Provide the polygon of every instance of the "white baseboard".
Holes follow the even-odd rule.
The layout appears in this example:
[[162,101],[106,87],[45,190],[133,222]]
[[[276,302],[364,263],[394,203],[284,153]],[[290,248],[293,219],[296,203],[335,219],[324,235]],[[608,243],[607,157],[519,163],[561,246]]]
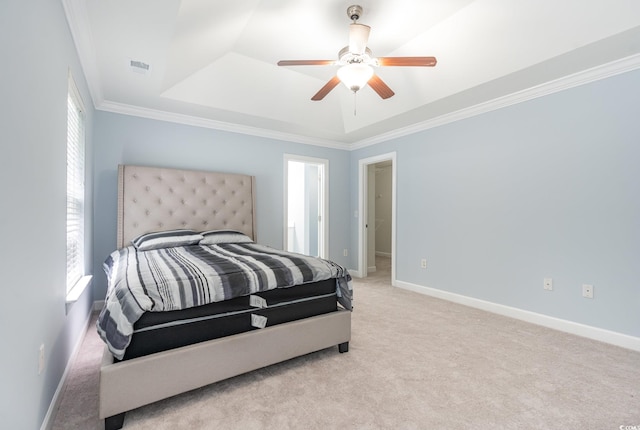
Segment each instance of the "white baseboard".
[[353,269],[348,269],[349,274],[354,278],[361,278],[363,277],[361,272],[359,270]]
[[92,312],[90,312],[84,324],[80,335],[66,364],[65,369],[53,396],[48,409],[41,426],[40,430],[51,430],[53,426],[53,421],[55,417],[54,413],[57,411],[61,397],[62,391],[72,365],[74,362],[79,352],[90,323]]
[[101,311],[105,303],[105,301],[104,300],[100,300],[98,301],[94,301],[93,310],[96,311]]
[[395,286],[404,289],[441,299],[505,316],[553,329],[595,340],[632,350],[640,352],[640,338],[591,326],[586,325],[541,314],[507,306],[445,291],[396,280]]
[[391,253],[379,251],[376,251],[375,254],[377,256],[385,257],[389,257],[389,259],[392,255]]

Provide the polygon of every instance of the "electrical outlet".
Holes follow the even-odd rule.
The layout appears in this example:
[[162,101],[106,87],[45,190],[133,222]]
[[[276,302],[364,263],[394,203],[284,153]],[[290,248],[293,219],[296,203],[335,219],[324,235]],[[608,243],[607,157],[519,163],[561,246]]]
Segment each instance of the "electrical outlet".
[[426,269],[427,267],[427,260],[425,259],[421,259],[421,268]]
[[41,343],[39,350],[39,361],[38,374],[40,374],[43,372],[45,365],[45,345]]
[[593,285],[585,284],[583,284],[582,287],[582,293],[583,297],[593,299],[594,295],[594,289]]
[[544,278],[543,287],[545,290],[549,290],[549,291],[553,290],[553,283],[552,278]]
[[343,252],[343,256],[346,256],[344,257],[348,256],[348,249],[344,249]]

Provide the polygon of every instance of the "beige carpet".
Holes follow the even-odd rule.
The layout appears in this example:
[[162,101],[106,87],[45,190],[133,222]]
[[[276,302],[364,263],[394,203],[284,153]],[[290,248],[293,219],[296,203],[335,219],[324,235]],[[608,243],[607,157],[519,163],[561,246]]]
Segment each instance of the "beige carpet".
[[[640,426],[640,353],[630,351],[406,291],[389,286],[388,262],[381,258],[377,264],[379,270],[366,280],[355,280],[355,306],[350,351],[344,355],[332,348],[240,376],[132,411],[126,414],[124,429],[279,429],[581,429],[618,429],[622,426]],[[53,429],[103,429],[97,418],[97,374],[102,347],[92,324],[68,378]]]

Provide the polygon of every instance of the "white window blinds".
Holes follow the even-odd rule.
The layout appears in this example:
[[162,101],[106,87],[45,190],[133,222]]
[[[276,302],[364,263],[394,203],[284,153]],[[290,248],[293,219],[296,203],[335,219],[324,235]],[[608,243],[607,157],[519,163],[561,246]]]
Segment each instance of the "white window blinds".
[[68,104],[67,133],[67,266],[66,283],[67,293],[84,275],[84,139],[84,118],[82,104],[72,79],[70,77],[69,81]]

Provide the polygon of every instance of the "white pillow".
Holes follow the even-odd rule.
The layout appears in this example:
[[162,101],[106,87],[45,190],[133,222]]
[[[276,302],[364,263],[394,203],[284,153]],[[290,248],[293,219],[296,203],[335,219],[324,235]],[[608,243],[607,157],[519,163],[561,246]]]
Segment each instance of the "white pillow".
[[211,245],[223,243],[249,243],[254,241],[251,238],[244,234],[240,232],[233,230],[212,230],[210,231],[202,232],[203,239],[198,243],[201,245]]
[[192,245],[197,244],[203,237],[201,234],[192,230],[179,229],[177,230],[173,230],[145,233],[132,240],[132,245],[139,251],[143,251],[162,248]]

